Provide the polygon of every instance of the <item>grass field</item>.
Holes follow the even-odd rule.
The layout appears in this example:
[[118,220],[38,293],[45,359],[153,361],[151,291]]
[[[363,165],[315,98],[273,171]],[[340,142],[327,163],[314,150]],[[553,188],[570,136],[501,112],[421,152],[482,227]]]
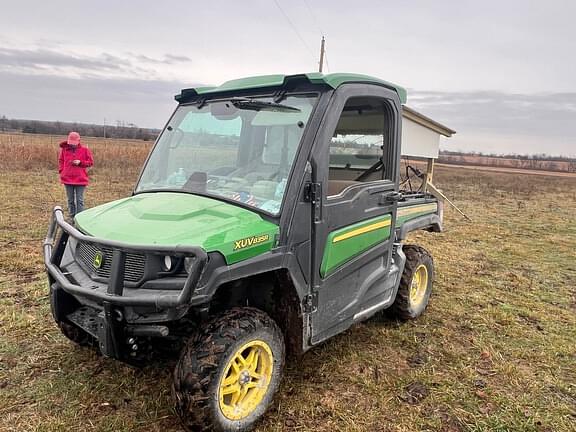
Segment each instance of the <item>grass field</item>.
[[[420,233],[410,240],[422,244],[433,253],[437,270],[435,290],[427,313],[415,322],[367,321],[307,353],[299,361],[290,363],[278,396],[258,431],[267,431],[576,431],[576,179],[438,168],[434,181],[475,221],[469,224],[454,211],[446,210],[444,234]],[[0,246],[0,431],[180,431],[170,398],[170,364],[158,364],[139,370],[102,358],[89,349],[78,348],[61,336],[51,317],[40,249],[52,206],[65,203],[63,189],[58,183],[56,165],[56,138],[15,136],[0,135]],[[89,207],[129,194],[147,149],[143,143],[91,141],[96,161],[86,199]]]

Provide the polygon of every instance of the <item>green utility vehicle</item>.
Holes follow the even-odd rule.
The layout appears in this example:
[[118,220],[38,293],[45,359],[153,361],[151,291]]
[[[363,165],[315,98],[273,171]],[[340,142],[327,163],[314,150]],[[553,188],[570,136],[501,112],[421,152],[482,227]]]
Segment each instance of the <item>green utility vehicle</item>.
[[96,346],[104,356],[132,363],[144,362],[159,350],[174,346],[181,353],[172,378],[176,409],[187,430],[249,430],[266,411],[280,382],[286,355],[297,355],[385,309],[402,319],[417,318],[427,306],[434,277],[433,259],[422,247],[402,243],[413,230],[441,231],[442,208],[437,199],[423,191],[403,191],[400,187],[401,112],[407,96],[404,88],[362,74],[311,74],[251,77],[227,82],[220,86],[184,89],[176,98],[178,106],[152,149],[131,196],[84,211],[76,216],[74,226],[66,222],[61,208],[55,207],[44,248],[53,317],[65,336],[78,344]]

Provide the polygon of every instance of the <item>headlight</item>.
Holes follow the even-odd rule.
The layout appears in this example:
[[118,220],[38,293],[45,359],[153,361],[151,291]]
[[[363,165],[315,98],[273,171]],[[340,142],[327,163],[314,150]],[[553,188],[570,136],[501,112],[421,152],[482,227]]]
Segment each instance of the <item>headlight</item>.
[[174,261],[172,257],[170,256],[164,256],[163,263],[163,270],[168,271],[172,270],[173,265]]
[[195,262],[195,258],[193,257],[186,257],[184,261],[184,267],[187,273],[190,274],[192,268]]

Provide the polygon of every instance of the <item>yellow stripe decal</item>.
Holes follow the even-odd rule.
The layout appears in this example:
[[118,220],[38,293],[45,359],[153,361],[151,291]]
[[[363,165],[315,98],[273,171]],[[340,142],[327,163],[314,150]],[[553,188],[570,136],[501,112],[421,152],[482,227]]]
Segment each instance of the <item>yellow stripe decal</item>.
[[[378,229],[387,227],[391,225],[391,220],[389,219],[387,220],[381,221],[359,228],[353,230],[346,233],[341,234],[333,238],[332,243],[336,243],[359,235],[373,231]],[[403,209],[398,209],[397,216],[405,216],[411,214],[437,210],[437,204],[432,203],[430,204],[422,205],[415,207],[410,207]]]
[[341,241],[369,232],[382,228],[386,227],[391,225],[391,219],[386,220],[371,224],[348,232],[334,237],[332,241],[334,243]]
[[402,209],[403,208],[398,209],[397,215],[400,216],[405,216],[411,214],[429,211],[436,211],[437,209],[437,204],[433,203],[432,204],[428,204],[414,207],[409,207]]

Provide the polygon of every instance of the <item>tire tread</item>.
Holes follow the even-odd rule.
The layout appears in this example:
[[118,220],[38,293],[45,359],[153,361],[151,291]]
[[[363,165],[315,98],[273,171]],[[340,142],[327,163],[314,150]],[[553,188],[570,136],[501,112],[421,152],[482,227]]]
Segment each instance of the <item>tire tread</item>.
[[211,383],[216,379],[220,371],[223,358],[226,354],[227,348],[245,336],[259,329],[266,328],[270,330],[283,342],[283,337],[276,323],[265,313],[258,309],[250,307],[236,308],[229,310],[203,325],[188,341],[175,368],[173,376],[173,391],[176,409],[184,427],[190,431],[203,431],[220,430],[213,411],[212,396],[210,392]]
[[406,257],[406,262],[399,286],[395,301],[389,310],[393,315],[402,320],[408,320],[416,318],[410,307],[410,288],[414,272],[418,266],[429,259],[432,270],[430,277],[432,283],[434,278],[434,270],[433,258],[429,252],[424,248],[418,245],[410,245],[403,246],[403,251]]

